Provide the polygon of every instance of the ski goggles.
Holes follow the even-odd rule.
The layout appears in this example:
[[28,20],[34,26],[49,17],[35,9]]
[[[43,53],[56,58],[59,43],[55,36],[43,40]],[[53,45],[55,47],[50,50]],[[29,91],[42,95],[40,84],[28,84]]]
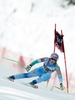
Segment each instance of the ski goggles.
[[57,60],[53,58],[50,58],[50,59],[55,61],[56,63]]

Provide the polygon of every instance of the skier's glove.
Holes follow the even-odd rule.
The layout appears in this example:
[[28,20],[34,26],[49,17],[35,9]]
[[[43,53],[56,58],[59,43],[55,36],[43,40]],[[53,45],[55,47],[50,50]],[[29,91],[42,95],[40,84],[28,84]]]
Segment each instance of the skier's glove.
[[63,90],[65,89],[62,83],[60,83],[60,89]]
[[31,67],[33,66],[29,65],[25,68],[27,72],[31,69]]

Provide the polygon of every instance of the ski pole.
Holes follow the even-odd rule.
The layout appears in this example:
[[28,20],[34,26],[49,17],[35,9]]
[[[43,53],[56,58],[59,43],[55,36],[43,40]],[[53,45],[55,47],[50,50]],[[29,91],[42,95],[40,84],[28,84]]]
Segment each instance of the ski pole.
[[56,86],[52,86],[51,90],[50,88],[51,92],[54,88],[60,89],[58,90],[64,90],[65,88],[64,86],[63,89],[59,88],[61,87]]
[[9,58],[3,57],[5,59],[10,61],[15,62],[19,64],[21,63],[17,61]]
[[[17,64],[21,65],[21,63],[15,60],[9,58],[3,57],[4,59],[14,62],[19,63]],[[26,68],[22,66],[24,69]]]
[[54,88],[60,89],[60,88],[56,86],[52,86],[51,90],[50,88],[51,92]]

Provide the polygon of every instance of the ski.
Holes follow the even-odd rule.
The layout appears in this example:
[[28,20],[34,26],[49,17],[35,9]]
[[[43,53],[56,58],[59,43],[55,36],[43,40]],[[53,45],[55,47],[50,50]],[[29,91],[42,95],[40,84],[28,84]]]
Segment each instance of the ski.
[[26,83],[22,84],[33,88],[38,89],[38,85],[32,85],[28,83]]

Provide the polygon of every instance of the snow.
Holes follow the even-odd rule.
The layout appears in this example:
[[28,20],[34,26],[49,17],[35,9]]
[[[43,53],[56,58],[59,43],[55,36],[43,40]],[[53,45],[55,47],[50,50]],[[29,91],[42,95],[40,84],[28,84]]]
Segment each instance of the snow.
[[[74,29],[75,23],[74,21],[75,17],[75,6],[71,4],[72,5],[68,5],[68,0],[0,0],[0,45],[1,47],[5,47],[12,51],[13,52],[24,55],[26,57],[32,58],[34,59],[45,56],[49,56],[53,51],[54,47],[53,45],[54,39],[54,28],[55,22],[57,25],[57,31],[59,31],[59,33],[62,29],[64,35],[64,39],[66,55],[69,77],[70,79],[70,73],[74,78],[75,76],[74,68],[75,60],[75,41],[74,37],[75,31],[75,27]],[[43,88],[40,84],[40,89],[36,90],[22,85],[18,83],[13,83],[3,79],[0,79],[0,100],[38,100],[36,99],[43,100],[57,100],[62,99],[66,100],[66,99],[70,100],[72,99],[73,100],[75,97],[73,94],[67,94],[60,91],[56,92],[56,91],[51,92],[50,90],[45,89],[44,84],[43,82]],[[19,73],[19,68],[16,68],[14,67],[10,64],[8,64],[4,61],[0,61],[0,68],[1,66],[0,72],[0,76],[4,76],[2,77],[8,76],[12,74]],[[59,50],[56,50],[56,51],[60,56],[60,58],[58,62],[61,67],[63,73],[64,71],[64,63],[63,54],[61,54]],[[74,84],[74,79],[70,81],[70,84]]]
[[0,79],[0,100],[39,100],[37,99],[42,100],[60,100],[62,97],[62,100],[67,100],[65,99],[71,100],[72,99],[73,100],[75,97],[75,95],[71,94],[61,93],[63,92],[58,92],[54,91],[56,92],[48,90],[44,90],[40,88],[38,89],[34,89],[30,87],[26,86],[16,82],[11,82],[8,80],[1,78]]

